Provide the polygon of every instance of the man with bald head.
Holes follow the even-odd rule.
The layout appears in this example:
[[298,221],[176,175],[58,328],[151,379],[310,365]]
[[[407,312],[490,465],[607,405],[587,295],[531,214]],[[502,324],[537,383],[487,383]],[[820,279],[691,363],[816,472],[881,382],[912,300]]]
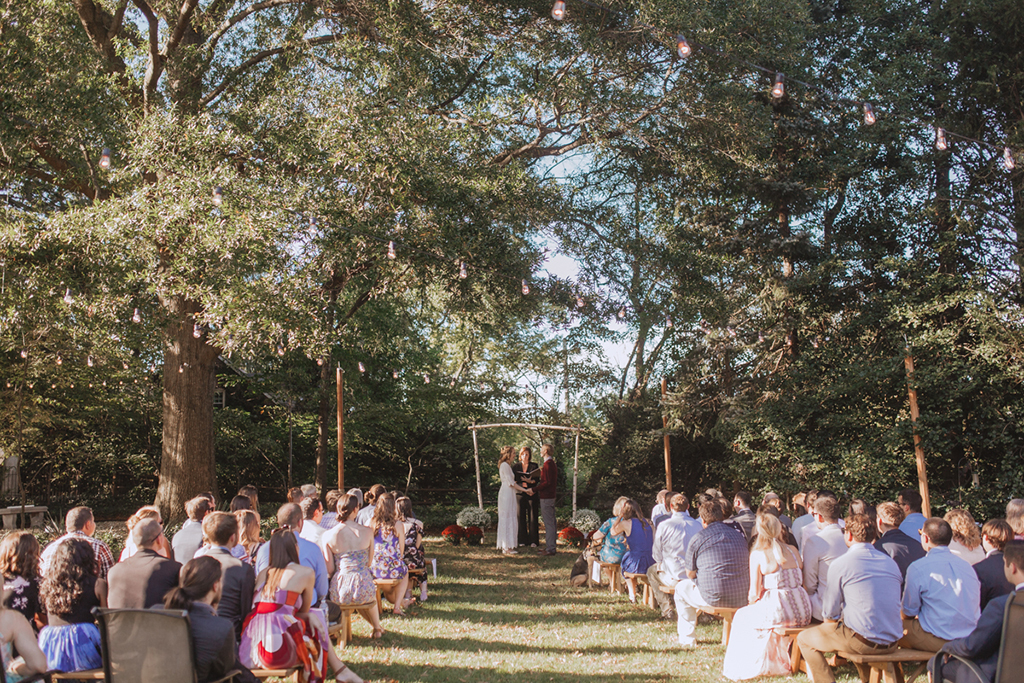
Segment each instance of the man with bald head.
[[115,609],[128,608],[143,609],[162,604],[165,594],[177,586],[181,565],[176,561],[161,556],[157,551],[163,532],[162,526],[157,519],[147,518],[138,522],[132,529],[132,537],[138,548],[137,554],[113,566],[108,575],[108,607]]

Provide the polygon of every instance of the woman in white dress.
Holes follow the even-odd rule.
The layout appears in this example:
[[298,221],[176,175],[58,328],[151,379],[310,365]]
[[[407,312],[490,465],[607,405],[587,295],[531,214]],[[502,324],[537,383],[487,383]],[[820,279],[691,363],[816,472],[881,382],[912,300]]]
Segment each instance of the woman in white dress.
[[504,554],[516,554],[518,541],[518,507],[516,493],[517,491],[529,494],[532,490],[516,485],[511,463],[515,460],[515,451],[511,446],[506,446],[501,449],[501,456],[499,460],[499,474],[501,481],[501,486],[498,498],[498,514],[497,547],[502,550]]

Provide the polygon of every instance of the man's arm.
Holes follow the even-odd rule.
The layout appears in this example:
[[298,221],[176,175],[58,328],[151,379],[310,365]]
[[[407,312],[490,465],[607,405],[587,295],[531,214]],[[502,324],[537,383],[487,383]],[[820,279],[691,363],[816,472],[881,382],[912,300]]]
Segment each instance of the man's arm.
[[919,574],[912,565],[908,570],[905,585],[901,607],[901,616],[904,618],[914,618],[919,614],[921,605],[921,591]]
[[806,542],[803,560],[803,584],[808,595],[812,595],[816,593],[818,588],[819,558],[822,550],[822,544],[819,537],[815,536],[810,539]]
[[1002,625],[1006,601],[1014,593],[1010,593],[1006,600],[1001,596],[989,602],[982,614],[974,630],[967,637],[955,639],[948,642],[942,647],[941,651],[971,659],[980,659],[990,655],[998,649],[1002,634]]
[[846,578],[842,568],[833,566],[830,571],[829,580],[826,586],[824,595],[822,597],[822,616],[824,621],[829,622],[837,621],[841,618],[844,604],[844,592],[843,588]]

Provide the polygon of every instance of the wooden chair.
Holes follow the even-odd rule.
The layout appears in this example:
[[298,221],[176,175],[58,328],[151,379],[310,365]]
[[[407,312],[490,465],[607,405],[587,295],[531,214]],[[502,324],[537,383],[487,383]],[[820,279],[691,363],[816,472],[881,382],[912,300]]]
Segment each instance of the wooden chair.
[[807,667],[802,666],[802,654],[797,641],[799,633],[811,627],[807,627],[789,628],[780,627],[773,629],[776,634],[789,637],[792,642],[791,653],[791,662],[790,667],[791,673],[795,673]]
[[[697,608],[698,612],[722,619],[723,623],[723,628],[721,642],[727,647],[731,631],[731,627],[734,616],[739,608],[714,607],[710,607]],[[670,595],[674,595],[675,591],[674,587],[661,586],[661,590],[665,593]]]
[[587,583],[588,587],[592,587],[593,568],[597,567],[600,574],[607,572],[609,575],[609,590],[613,593],[622,591],[619,581],[621,575],[619,563],[614,563],[604,562],[594,556],[588,560],[588,579]]

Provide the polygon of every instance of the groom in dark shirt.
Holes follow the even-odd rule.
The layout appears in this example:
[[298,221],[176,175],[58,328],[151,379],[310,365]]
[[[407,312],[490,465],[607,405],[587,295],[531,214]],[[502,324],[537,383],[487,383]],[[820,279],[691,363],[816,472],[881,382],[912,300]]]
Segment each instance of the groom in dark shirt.
[[553,447],[549,444],[544,444],[540,450],[543,457],[543,463],[540,470],[540,480],[535,489],[535,493],[539,499],[541,512],[545,527],[546,547],[540,554],[551,556],[556,555],[557,531],[557,525],[555,507],[555,501],[557,482],[557,466],[553,458]]

